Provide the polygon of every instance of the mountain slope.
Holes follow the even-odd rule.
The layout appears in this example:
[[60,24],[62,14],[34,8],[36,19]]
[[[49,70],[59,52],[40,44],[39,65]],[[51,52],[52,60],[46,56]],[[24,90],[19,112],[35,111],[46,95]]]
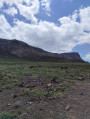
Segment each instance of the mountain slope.
[[61,53],[63,54],[52,53],[45,51],[44,50],[39,48],[33,47],[21,41],[16,40],[12,40],[0,39],[0,49],[0,54],[4,54],[2,53],[1,52],[5,52],[3,53],[5,54],[9,55],[8,54],[16,56],[22,58],[24,58],[36,60],[51,61],[68,61],[66,60],[73,61],[81,61],[81,62],[83,61],[78,53],[75,52],[71,53]]

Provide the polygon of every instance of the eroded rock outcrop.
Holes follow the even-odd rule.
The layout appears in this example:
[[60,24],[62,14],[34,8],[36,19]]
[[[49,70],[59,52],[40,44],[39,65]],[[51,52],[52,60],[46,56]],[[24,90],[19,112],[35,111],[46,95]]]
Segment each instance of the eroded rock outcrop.
[[0,52],[4,52],[6,54],[11,54],[18,57],[23,58],[31,59],[36,60],[51,61],[78,61],[83,62],[83,61],[80,56],[77,52],[67,53],[58,54],[56,53],[52,53],[45,51],[42,49],[35,47],[33,47],[21,41],[16,40],[12,40],[0,39]]

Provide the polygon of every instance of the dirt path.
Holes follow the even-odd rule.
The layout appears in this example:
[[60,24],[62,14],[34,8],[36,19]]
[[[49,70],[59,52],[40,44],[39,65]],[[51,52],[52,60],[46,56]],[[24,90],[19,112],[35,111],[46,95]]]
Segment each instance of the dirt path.
[[[20,96],[14,99],[13,99],[11,94],[15,94],[20,89],[14,90],[16,89],[9,90],[11,89],[6,89],[1,92],[0,93],[0,112],[1,114],[2,110],[12,110],[14,109],[12,105],[19,100],[19,101],[23,103],[20,105],[19,109],[22,109],[23,106],[27,106],[29,105],[30,109],[23,112],[18,118],[19,119],[90,119],[90,80],[84,82],[80,81],[79,83],[79,81],[69,90],[68,95],[68,96],[62,99],[51,99],[41,100],[39,99],[34,101],[33,99],[32,104],[28,105],[28,102],[32,102],[31,101],[29,96],[24,97],[20,97]],[[9,104],[11,105],[8,105]]]

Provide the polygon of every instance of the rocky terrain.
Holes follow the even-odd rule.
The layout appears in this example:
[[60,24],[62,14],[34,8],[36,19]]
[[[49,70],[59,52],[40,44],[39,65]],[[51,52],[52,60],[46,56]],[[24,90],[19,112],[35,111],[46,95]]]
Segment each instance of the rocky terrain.
[[90,64],[86,63],[65,63],[37,62],[33,62],[12,58],[14,59],[3,58],[2,56],[2,60],[0,57],[0,119],[90,119],[90,68]]
[[[0,92],[0,112],[7,111],[5,112],[11,111],[8,113],[14,114],[12,113],[17,113],[19,116],[13,119],[16,119],[51,119],[90,119],[90,81],[86,81],[88,82],[78,82],[69,90],[68,95],[63,97],[64,98],[46,98],[38,97],[36,98],[31,95],[28,93],[23,92],[23,89],[21,88],[12,88],[12,90],[8,89],[4,89],[4,90]],[[0,118],[0,119],[4,119],[2,118]],[[9,118],[4,118],[7,119]],[[10,117],[9,119],[11,119]]]
[[42,49],[30,46],[27,44],[21,41],[16,40],[12,40],[0,39],[0,54],[7,54],[15,56],[22,58],[24,58],[40,61],[57,61],[61,62],[64,61],[62,62],[68,61],[83,62],[84,62],[81,58],[79,54],[77,52],[67,53],[58,54],[56,53],[52,53],[45,51]]

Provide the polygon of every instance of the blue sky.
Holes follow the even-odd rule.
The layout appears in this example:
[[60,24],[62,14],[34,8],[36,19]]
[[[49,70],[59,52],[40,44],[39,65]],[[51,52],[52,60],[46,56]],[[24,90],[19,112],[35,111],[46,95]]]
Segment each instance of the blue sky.
[[0,0],[0,37],[2,38],[13,39],[17,39],[25,42],[29,44],[30,45],[42,48],[47,51],[60,53],[65,52],[79,52],[80,54],[83,59],[90,62],[90,0],[11,0]]

